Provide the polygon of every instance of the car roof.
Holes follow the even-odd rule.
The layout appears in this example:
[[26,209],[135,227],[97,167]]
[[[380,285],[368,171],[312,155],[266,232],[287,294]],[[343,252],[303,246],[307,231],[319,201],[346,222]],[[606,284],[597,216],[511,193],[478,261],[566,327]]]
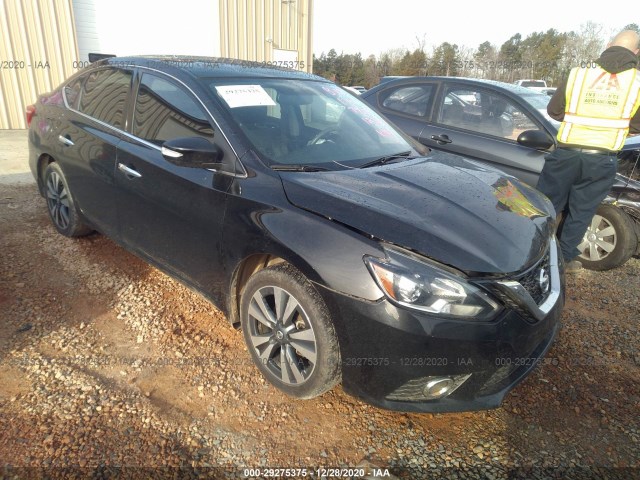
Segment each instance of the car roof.
[[472,86],[489,86],[511,92],[519,96],[528,95],[540,95],[540,94],[528,88],[508,83],[492,80],[464,77],[429,76],[408,76],[404,77],[400,77],[387,80],[367,92],[369,95],[374,89],[377,90],[383,85],[385,89],[394,85],[424,81],[454,81]]
[[131,66],[138,67],[145,67],[171,74],[182,72],[198,78],[226,77],[241,78],[257,78],[255,77],[312,80],[331,82],[321,77],[301,71],[280,67],[264,62],[257,62],[226,58],[197,56],[148,55],[150,56],[143,56],[111,57],[92,64],[98,66],[110,65],[117,67]]

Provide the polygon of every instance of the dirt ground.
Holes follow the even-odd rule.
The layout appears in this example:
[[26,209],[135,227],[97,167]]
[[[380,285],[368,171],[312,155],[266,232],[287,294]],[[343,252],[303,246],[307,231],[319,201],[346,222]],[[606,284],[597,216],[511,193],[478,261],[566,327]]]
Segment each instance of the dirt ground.
[[[251,362],[240,332],[233,329],[218,310],[194,293],[100,235],[71,240],[58,235],[48,221],[45,204],[33,185],[0,185],[0,478],[46,476],[116,475],[227,478],[258,478],[245,468],[308,468],[313,478],[322,477],[319,467],[355,467],[365,460],[403,478],[640,478],[640,361],[638,325],[640,314],[640,262],[637,258],[611,272],[584,272],[568,278],[567,300],[562,329],[547,362],[510,393],[501,408],[485,412],[453,414],[406,414],[379,410],[344,394],[340,387],[317,399],[294,402],[264,382]],[[348,471],[324,478],[347,478]]]

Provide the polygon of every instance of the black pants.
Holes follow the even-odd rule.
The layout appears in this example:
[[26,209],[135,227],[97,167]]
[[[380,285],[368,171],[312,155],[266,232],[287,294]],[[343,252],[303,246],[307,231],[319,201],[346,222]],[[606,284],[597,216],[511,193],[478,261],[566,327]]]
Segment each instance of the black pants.
[[559,148],[545,158],[545,163],[536,188],[546,195],[554,205],[557,214],[564,213],[565,219],[559,238],[561,248],[565,261],[571,261],[581,253],[576,247],[580,244],[589,224],[599,205],[605,197],[614,183],[617,165],[617,158],[615,154],[593,154]]

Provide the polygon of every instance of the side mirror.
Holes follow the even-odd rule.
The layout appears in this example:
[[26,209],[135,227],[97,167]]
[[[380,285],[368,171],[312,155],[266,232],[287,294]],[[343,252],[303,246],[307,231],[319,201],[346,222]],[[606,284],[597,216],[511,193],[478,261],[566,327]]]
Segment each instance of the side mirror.
[[554,140],[547,132],[540,130],[528,130],[523,132],[519,135],[517,139],[517,143],[524,146],[536,149],[542,149],[547,150],[551,148],[554,144]]
[[163,143],[162,148],[162,154],[167,161],[178,166],[196,168],[214,168],[222,163],[223,152],[217,145],[202,137],[186,137],[169,140]]

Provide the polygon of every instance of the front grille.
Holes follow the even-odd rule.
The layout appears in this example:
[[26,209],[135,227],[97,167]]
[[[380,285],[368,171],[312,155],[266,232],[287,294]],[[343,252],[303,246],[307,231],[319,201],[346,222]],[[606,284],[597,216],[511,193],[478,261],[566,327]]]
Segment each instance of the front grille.
[[533,268],[521,276],[515,278],[527,291],[538,305],[542,304],[549,295],[551,290],[548,285],[546,292],[542,290],[540,279],[541,268],[545,270],[548,279],[550,274],[550,259],[548,251],[543,259]]
[[529,323],[536,323],[537,321],[530,311],[523,305],[517,302],[510,296],[504,291],[496,288],[491,291],[506,307],[516,312]]
[[[554,292],[551,283],[552,276],[557,276],[557,272],[551,272],[558,267],[551,267],[551,252],[549,248],[545,255],[532,267],[525,272],[504,278],[497,282],[485,284],[485,288],[489,289],[506,307],[519,313],[528,323],[537,323],[540,319],[540,314],[537,310],[550,296]],[[556,249],[555,242],[552,241],[550,247]],[[517,288],[509,284],[517,284]]]

